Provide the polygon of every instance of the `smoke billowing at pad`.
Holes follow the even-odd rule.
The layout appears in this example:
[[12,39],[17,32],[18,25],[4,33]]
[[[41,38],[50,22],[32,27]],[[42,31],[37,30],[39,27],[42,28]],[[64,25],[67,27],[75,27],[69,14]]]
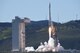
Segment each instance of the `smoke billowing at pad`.
[[33,49],[35,48],[31,46],[32,47],[27,47],[24,49],[28,52],[32,51],[39,52],[45,52],[50,51],[54,52],[63,51],[65,49],[60,45],[56,32],[56,28],[53,24],[51,20],[51,4],[49,2],[49,30],[48,28],[49,34],[49,38],[48,42],[47,42],[42,43],[41,41],[40,46],[39,45],[37,49]]
[[[40,46],[39,45],[37,49],[34,49],[34,47],[27,47],[24,49],[28,52],[32,51],[39,52],[45,52],[50,51],[54,52],[63,51],[64,49],[60,44],[58,39],[58,43],[56,47],[55,45],[55,41],[54,38],[51,37],[50,33],[51,34],[49,31],[50,34],[49,33],[49,38],[48,42],[47,42],[42,43],[41,41]],[[52,30],[48,30],[50,31]]]
[[60,44],[59,42],[56,48],[54,45],[55,44],[54,41],[55,41],[51,36],[48,41],[48,43],[46,42],[45,41],[43,45],[43,43],[40,43],[40,47],[39,45],[37,49],[34,49],[34,47],[27,47],[24,49],[28,52],[34,51],[37,52],[45,52],[50,51],[54,52],[63,51],[64,49]]

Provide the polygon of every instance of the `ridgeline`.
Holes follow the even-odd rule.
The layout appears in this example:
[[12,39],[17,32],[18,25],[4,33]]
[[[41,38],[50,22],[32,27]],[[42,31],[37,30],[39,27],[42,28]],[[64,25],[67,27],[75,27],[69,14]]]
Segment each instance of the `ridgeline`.
[[[66,23],[61,23],[63,24],[59,23],[53,22],[54,24],[57,28],[57,34],[59,41],[64,48],[67,49],[79,49],[80,51],[80,20],[73,20],[75,21],[70,21]],[[31,23],[27,25],[26,26],[26,30],[25,28],[26,32],[26,38],[25,36],[26,40],[26,46],[34,46],[36,48],[39,46],[40,42],[48,41],[48,20],[45,20],[41,21],[31,21]],[[12,46],[12,36],[11,38],[12,32],[12,23],[0,23],[0,51],[10,51]]]

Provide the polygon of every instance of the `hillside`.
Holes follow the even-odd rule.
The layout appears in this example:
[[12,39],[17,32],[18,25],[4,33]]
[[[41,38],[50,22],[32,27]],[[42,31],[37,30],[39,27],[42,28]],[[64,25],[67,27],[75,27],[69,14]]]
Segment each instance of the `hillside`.
[[[57,27],[57,31],[58,39],[59,39],[61,44],[65,49],[70,49],[68,48],[75,49],[80,49],[80,20],[74,20],[76,21],[72,21],[65,23],[62,24],[60,23],[53,22],[56,27]],[[31,21],[31,23],[27,25],[25,31],[26,29],[26,38],[25,36],[26,40],[26,46],[34,46],[36,49],[40,42],[43,42],[48,40],[48,21],[47,20],[43,20],[41,21]],[[12,33],[11,32],[11,28],[12,26],[11,25],[13,24],[9,23],[0,23],[0,51],[4,50],[8,50],[6,51],[11,50],[11,42],[12,38],[11,37]]]

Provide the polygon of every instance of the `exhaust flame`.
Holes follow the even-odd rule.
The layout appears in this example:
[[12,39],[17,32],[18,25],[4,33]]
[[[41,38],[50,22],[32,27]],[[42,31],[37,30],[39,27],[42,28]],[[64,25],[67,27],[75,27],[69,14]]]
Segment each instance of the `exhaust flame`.
[[48,32],[49,30],[49,39],[51,36],[51,31],[52,31],[50,26]]

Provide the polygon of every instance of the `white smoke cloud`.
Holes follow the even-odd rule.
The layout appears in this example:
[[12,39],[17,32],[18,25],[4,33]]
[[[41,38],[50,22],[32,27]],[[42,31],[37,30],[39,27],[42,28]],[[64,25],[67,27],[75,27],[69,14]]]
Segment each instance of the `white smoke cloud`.
[[52,31],[53,30],[54,31],[53,34],[55,34],[55,29],[52,29],[50,26],[48,32],[49,30],[49,38],[48,42],[44,42],[44,44],[42,43],[40,43],[40,47],[39,45],[37,49],[34,49],[34,47],[27,47],[24,49],[28,52],[32,51],[39,52],[45,52],[50,51],[54,52],[57,51],[61,51],[65,49],[60,45],[59,41],[58,44],[55,48],[55,39],[51,37]]
[[46,42],[43,43],[45,44],[41,43],[40,42],[40,47],[39,45],[37,49],[34,49],[34,47],[27,47],[24,49],[28,52],[33,51],[38,52],[42,52],[53,51],[51,52],[59,51],[63,51],[64,49],[60,44],[59,42],[56,48],[54,45],[54,40],[51,36],[48,41],[48,43]]

